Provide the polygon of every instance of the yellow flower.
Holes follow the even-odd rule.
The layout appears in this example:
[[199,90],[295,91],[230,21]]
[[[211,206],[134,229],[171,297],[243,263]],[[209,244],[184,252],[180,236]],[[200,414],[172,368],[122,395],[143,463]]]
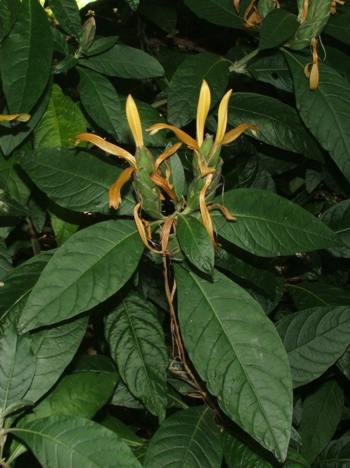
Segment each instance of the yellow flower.
[[19,113],[21,114],[0,114],[0,122],[8,122],[12,121],[27,122],[30,120],[31,116],[29,114],[23,113]]

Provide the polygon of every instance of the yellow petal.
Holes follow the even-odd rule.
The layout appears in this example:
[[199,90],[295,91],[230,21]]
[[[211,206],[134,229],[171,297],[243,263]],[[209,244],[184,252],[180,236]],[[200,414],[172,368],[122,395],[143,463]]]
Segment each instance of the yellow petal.
[[160,175],[156,173],[155,173],[150,176],[150,178],[154,183],[156,185],[162,189],[169,197],[171,199],[177,202],[177,198],[175,194],[172,190],[170,186],[168,181]]
[[80,141],[85,141],[91,143],[106,152],[112,155],[116,156],[125,160],[132,166],[136,169],[136,161],[134,156],[129,153],[129,152],[118,146],[108,142],[101,137],[94,134],[88,133],[83,133],[76,136],[76,141],[77,145]]
[[246,130],[250,130],[254,133],[258,131],[258,129],[256,126],[248,124],[240,124],[240,125],[233,129],[227,132],[222,140],[221,144],[223,145],[228,144],[234,141],[242,135]]
[[239,13],[240,5],[241,0],[233,0],[234,8],[236,9],[237,13]]
[[178,142],[165,150],[165,151],[158,156],[155,162],[155,171],[157,171],[160,166],[165,160],[171,156],[182,146],[182,142]]
[[174,126],[168,124],[162,123],[152,125],[149,129],[148,127],[147,131],[152,135],[156,134],[159,130],[161,130],[166,129],[172,131],[176,136],[179,140],[186,144],[189,148],[194,149],[199,149],[197,143],[192,137],[182,130]]
[[141,239],[146,247],[153,252],[159,254],[163,253],[162,252],[157,250],[150,245],[149,240],[150,233],[147,234],[146,229],[141,218],[139,214],[139,212],[141,208],[141,203],[137,203],[135,206],[133,211],[135,223],[139,234]]
[[199,194],[199,204],[202,222],[208,233],[213,243],[215,244],[214,230],[212,220],[206,202],[205,197],[206,199],[206,193],[213,179],[214,174],[210,174],[206,176],[205,183]]
[[219,107],[218,114],[218,123],[215,141],[216,144],[221,144],[226,132],[228,115],[228,108],[229,100],[231,96],[233,90],[229,90],[224,96],[221,100]]
[[202,145],[204,137],[204,133],[206,120],[210,109],[211,101],[211,96],[210,89],[207,82],[203,79],[200,91],[199,96],[197,108],[196,129],[197,143],[199,148]]
[[141,122],[138,110],[134,100],[129,94],[126,103],[126,114],[129,126],[136,145],[139,149],[144,146],[142,129]]
[[25,113],[20,113],[22,114],[1,114],[0,117],[0,122],[5,122],[14,121],[25,122],[29,121],[31,117],[30,115]]
[[135,170],[133,167],[129,167],[122,171],[122,172],[115,183],[110,187],[109,192],[109,205],[111,208],[118,209],[121,201],[121,190],[123,187],[130,179]]

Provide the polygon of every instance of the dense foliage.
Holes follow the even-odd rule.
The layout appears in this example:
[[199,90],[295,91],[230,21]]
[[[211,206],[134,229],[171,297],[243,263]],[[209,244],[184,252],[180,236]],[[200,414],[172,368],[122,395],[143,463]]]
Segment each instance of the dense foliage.
[[0,136],[0,467],[88,468],[97,467],[195,468],[350,467],[349,407],[350,351],[350,292],[349,287],[350,223],[350,2],[339,0],[100,0],[93,2],[70,0],[0,0],[0,61],[1,83]]

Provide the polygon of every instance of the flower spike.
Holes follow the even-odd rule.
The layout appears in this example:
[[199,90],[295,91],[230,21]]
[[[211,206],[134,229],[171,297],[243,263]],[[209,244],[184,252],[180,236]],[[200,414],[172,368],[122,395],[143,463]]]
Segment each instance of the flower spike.
[[200,91],[199,96],[197,108],[196,129],[197,144],[199,149],[203,143],[204,137],[204,132],[206,120],[210,109],[211,101],[211,94],[210,89],[207,82],[203,79]]
[[137,148],[142,148],[144,145],[142,127],[140,118],[138,110],[134,100],[129,93],[126,103],[126,114],[129,126]]

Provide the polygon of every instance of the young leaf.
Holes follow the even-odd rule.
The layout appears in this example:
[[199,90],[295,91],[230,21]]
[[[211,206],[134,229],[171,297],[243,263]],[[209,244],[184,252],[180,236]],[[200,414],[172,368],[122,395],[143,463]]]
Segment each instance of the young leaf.
[[229,62],[220,56],[211,53],[203,52],[185,59],[177,69],[172,78],[169,86],[168,97],[168,121],[175,125],[181,127],[189,123],[196,116],[196,108],[200,87],[203,79],[207,80],[212,93],[212,105],[216,104],[223,94],[227,86],[229,74]]
[[117,138],[119,133],[119,124],[121,111],[121,107],[118,95],[114,87],[109,80],[102,75],[79,66],[80,83],[79,81],[81,102],[86,111],[89,115],[103,130]]
[[80,417],[60,416],[54,416],[37,420],[26,424],[22,427],[11,428],[12,433],[28,446],[42,465],[52,468],[74,468],[78,467],[91,468],[114,468],[118,466],[128,468],[141,468],[140,464],[127,446],[115,433],[96,423]]
[[300,426],[302,441],[301,453],[311,464],[319,454],[327,445],[333,436],[340,421],[344,406],[344,394],[342,389],[335,380],[331,380],[321,385],[314,393],[306,397],[303,404],[302,420]]
[[[263,312],[259,304],[255,302],[247,292],[216,270],[212,283],[192,273],[176,265],[175,270],[178,289],[179,322],[186,349],[199,375],[207,384],[208,390],[218,398],[218,402],[225,413],[262,445],[273,453],[281,461],[286,458],[291,428],[292,384],[287,354],[273,325]],[[279,421],[278,427],[273,423]]]
[[145,79],[159,77],[164,74],[163,68],[155,58],[139,49],[127,46],[119,43],[104,53],[87,58],[79,60],[79,64],[108,76],[130,79]]
[[142,401],[152,414],[157,415],[160,419],[164,419],[167,402],[166,391],[166,372],[168,360],[164,334],[158,319],[156,310],[152,304],[135,295],[130,295],[122,301],[115,311],[107,316],[105,327],[105,334],[111,349],[111,353],[118,367],[120,375],[134,396]]
[[337,244],[336,236],[327,226],[301,207],[269,191],[254,189],[237,189],[225,193],[224,197],[219,199],[236,217],[236,221],[225,221],[219,214],[215,215],[218,233],[222,237],[227,240],[255,255],[271,257],[269,256],[291,255],[298,252],[315,250],[333,246]]
[[75,39],[79,40],[82,31],[80,15],[76,0],[49,0],[48,4],[52,10],[56,19],[59,23],[61,27],[67,34],[72,35]]
[[350,321],[349,310],[347,306],[324,306],[305,310],[284,317],[278,324],[278,331],[283,341],[288,354],[292,372],[294,387],[304,385],[314,380],[323,373],[340,358],[350,343]]
[[147,450],[144,464],[145,468],[156,468],[170,466],[177,468],[183,467],[190,468],[220,468],[222,460],[222,438],[219,429],[209,408],[204,406],[199,406],[177,412],[165,420],[152,438]]
[[134,223],[126,220],[110,220],[89,227],[73,235],[63,246],[58,249],[47,265],[29,297],[25,308],[17,326],[22,333],[46,325],[54,324],[75,316],[95,306],[117,292],[126,282],[134,272],[143,252],[143,244]]
[[262,50],[274,48],[278,47],[286,42],[289,38],[293,36],[298,28],[299,24],[296,16],[281,8],[277,9],[273,9],[264,19],[260,31],[259,49]]
[[182,251],[190,262],[201,271],[208,275],[212,275],[214,267],[214,248],[206,230],[200,221],[196,218],[192,216],[188,216],[178,215],[177,222],[176,235]]
[[38,1],[23,0],[17,7],[17,16],[15,25],[2,44],[0,56],[1,62],[1,72],[2,84],[8,108],[10,113],[17,113],[30,112],[44,91],[49,79],[53,48],[48,18]]
[[38,125],[34,131],[34,145],[35,149],[39,149],[61,147],[74,147],[75,143],[75,138],[78,134],[86,131],[87,125],[86,121],[79,107],[70,97],[66,96],[58,85],[53,85],[51,94],[48,106]]
[[301,117],[307,127],[323,147],[328,151],[335,162],[346,178],[350,181],[350,118],[348,110],[350,103],[350,83],[332,68],[324,64],[319,64],[319,68],[320,78],[317,90],[309,90],[309,83],[304,74],[304,68],[306,61],[298,56],[286,53],[286,57],[293,77],[297,107]]

